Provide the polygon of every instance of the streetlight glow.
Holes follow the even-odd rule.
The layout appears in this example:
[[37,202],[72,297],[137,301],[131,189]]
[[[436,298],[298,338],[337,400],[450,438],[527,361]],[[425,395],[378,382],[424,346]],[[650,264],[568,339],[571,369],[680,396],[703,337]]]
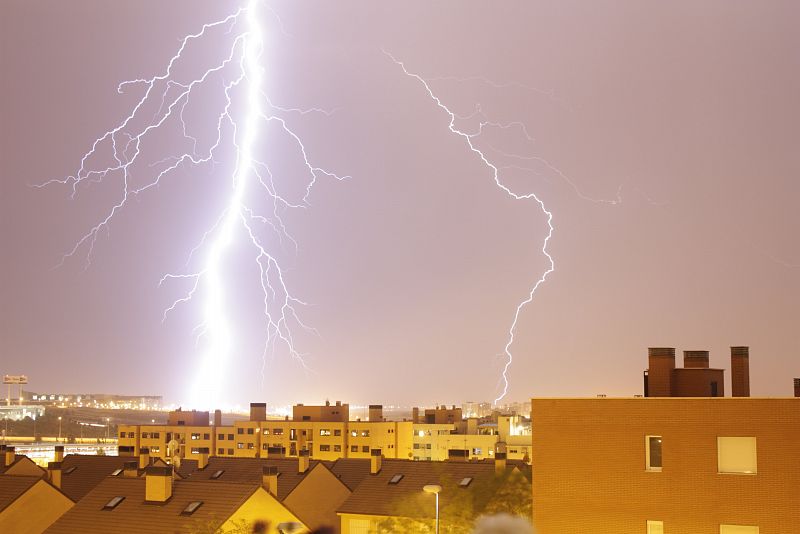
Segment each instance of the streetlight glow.
[[427,493],[431,493],[435,494],[436,498],[435,526],[435,533],[439,534],[439,494],[443,488],[437,484],[430,484],[423,487],[423,491]]

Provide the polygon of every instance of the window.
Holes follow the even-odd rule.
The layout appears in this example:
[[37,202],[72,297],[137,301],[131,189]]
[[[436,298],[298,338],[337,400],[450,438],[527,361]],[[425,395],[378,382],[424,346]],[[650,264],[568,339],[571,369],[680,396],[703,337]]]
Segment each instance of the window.
[[203,501],[193,501],[186,506],[180,514],[186,516],[193,514],[203,503]]
[[225,435],[223,434],[218,434],[218,438],[216,439],[220,440],[224,440],[225,439]]
[[199,454],[199,448],[195,447],[192,447],[191,450],[191,454]]
[[305,421],[310,421],[311,419],[311,417],[307,415],[303,415],[305,416],[302,416],[302,420]]
[[240,427],[238,428],[237,429],[237,434],[244,434],[244,428]]
[[253,435],[254,433],[254,428],[248,428],[247,430],[247,434],[249,435]]
[[[482,453],[482,449],[480,448],[473,448],[472,451],[472,455],[481,455]],[[517,451],[512,450],[511,452],[513,453]]]
[[388,484],[392,485],[396,485],[397,484],[401,481],[404,476],[403,474],[396,474],[389,480]]
[[330,450],[330,445],[329,445],[324,444],[319,446],[319,451],[322,452],[329,452]]
[[469,486],[473,480],[473,478],[471,477],[464,477],[466,478],[462,478],[458,485],[460,487],[465,488]]
[[426,445],[425,443],[425,448],[429,450],[432,449],[432,444],[428,443]]
[[112,510],[120,504],[125,498],[124,496],[115,496],[103,506],[102,510]]
[[648,520],[646,523],[647,531],[646,529],[647,534],[664,534],[663,521],[654,521]]
[[262,446],[262,450],[268,450],[268,445],[267,443],[263,443]]
[[369,453],[369,446],[362,446],[362,452],[367,453]]
[[155,439],[159,439],[160,437],[160,433],[158,432],[155,432],[151,433],[151,438]]
[[341,452],[341,445],[334,445],[333,447],[334,452]]
[[320,436],[330,436],[331,434],[331,433],[330,429],[320,429]]
[[334,429],[333,434],[335,436],[341,436],[341,429]]
[[221,477],[224,472],[224,470],[217,470],[212,474],[210,478],[215,480]]
[[228,434],[228,440],[232,440],[234,439],[234,435],[232,434]]
[[270,435],[270,430],[268,428],[264,428],[263,431],[263,435]]
[[220,455],[224,455],[224,448],[218,448],[217,450],[217,454]]
[[756,437],[718,437],[718,473],[757,474],[757,462]]
[[420,448],[420,444],[418,443],[414,443],[413,445],[413,449],[418,449]]
[[227,448],[227,453],[228,455],[232,455],[234,454],[234,450],[229,448],[228,450]]
[[238,442],[237,445],[237,449],[244,449],[244,443],[240,442]]
[[172,440],[172,433],[170,432],[169,431],[166,435],[166,441],[168,441],[168,442]]
[[209,440],[210,438],[210,434],[208,433],[204,433],[203,435],[203,439],[205,440]]
[[759,527],[755,526],[726,525],[720,525],[720,534],[759,534]]
[[291,430],[290,428],[290,440],[292,440],[293,441],[297,439],[297,433],[296,429],[292,428]]
[[149,433],[147,432],[142,432],[141,434],[141,438],[144,439],[148,439],[149,437]]
[[660,472],[662,469],[662,436],[645,436],[646,452],[646,470],[651,471]]
[[355,430],[351,431],[351,437],[357,437],[357,432],[358,431]]
[[358,446],[354,445],[352,445],[350,449],[352,453],[358,452]]
[[369,437],[370,433],[370,431],[368,430],[362,430],[361,432],[361,436],[364,437]]
[[198,433],[192,433],[191,436],[191,440],[199,440],[200,438],[200,434]]
[[247,445],[247,449],[250,450],[254,449],[254,443],[248,443]]
[[160,446],[151,446],[150,449],[151,454],[155,454],[160,453]]
[[273,430],[273,434],[276,435],[283,435],[283,429],[281,428],[276,428],[274,429]]

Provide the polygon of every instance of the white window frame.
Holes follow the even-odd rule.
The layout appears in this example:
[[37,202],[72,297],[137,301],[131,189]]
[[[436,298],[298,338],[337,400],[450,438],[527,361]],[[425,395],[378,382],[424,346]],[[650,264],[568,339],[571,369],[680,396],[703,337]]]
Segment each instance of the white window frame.
[[663,467],[663,437],[659,435],[645,435],[645,442],[646,462],[645,466],[647,472],[662,472],[662,467],[655,467],[651,466],[650,459],[650,442],[651,438],[657,438],[661,440],[662,447],[661,451],[662,457],[662,465]]
[[[757,438],[752,436],[717,436],[718,474],[729,475],[756,475],[758,472],[758,461]],[[752,464],[755,469],[741,471],[727,470],[723,470],[722,461],[722,451],[724,440],[752,440],[752,455],[753,453]]]
[[759,530],[760,530],[758,526],[737,525],[725,524],[720,524],[720,534],[759,534]]
[[[646,523],[646,528],[647,526],[646,533],[649,534],[664,534],[664,525],[663,521],[647,520]],[[657,531],[655,527],[660,527]]]

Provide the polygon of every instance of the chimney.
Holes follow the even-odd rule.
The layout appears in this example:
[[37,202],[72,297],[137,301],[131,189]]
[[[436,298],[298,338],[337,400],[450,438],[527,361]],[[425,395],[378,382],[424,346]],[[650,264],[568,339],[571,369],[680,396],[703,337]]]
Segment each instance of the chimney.
[[749,347],[745,346],[739,346],[737,347],[731,347],[731,388],[733,397],[750,397],[749,371]]
[[61,489],[62,483],[62,465],[61,461],[57,461],[53,462],[48,462],[48,471],[51,484],[57,488]]
[[54,449],[54,461],[57,462],[62,462],[64,458],[64,446],[62,445],[56,445]]
[[417,424],[419,423],[419,408],[417,407],[413,407],[412,410],[412,423]]
[[302,474],[309,470],[310,459],[309,457],[310,451],[306,449],[304,450],[300,450],[298,454],[298,473]]
[[382,467],[382,449],[371,449],[370,464],[370,474],[375,475],[381,471]]
[[272,446],[267,448],[266,458],[285,458],[285,447],[276,446]]
[[6,446],[7,445],[4,444],[0,445],[0,467],[5,467],[6,458],[5,454],[6,450]]
[[5,466],[7,467],[13,464],[15,460],[16,455],[15,451],[15,447],[11,446],[7,446],[5,450]]
[[266,421],[266,403],[250,403],[250,421]]
[[198,469],[204,469],[208,465],[209,453],[209,448],[205,447],[199,449],[199,454],[197,455]]
[[123,478],[136,478],[138,475],[138,461],[126,461],[123,465]]
[[162,503],[167,501],[172,497],[173,481],[173,468],[170,464],[169,466],[147,466],[145,473],[145,502],[158,502]]
[[370,422],[377,421],[383,421],[383,405],[369,405],[369,413],[368,417]]
[[495,475],[501,475],[505,473],[506,468],[506,464],[507,454],[504,452],[497,452],[495,455]]
[[800,378],[794,378],[794,396],[796,397],[800,397]]
[[279,475],[277,466],[262,466],[262,486],[271,494],[277,497],[278,489],[278,475]]
[[222,413],[220,409],[216,409],[214,412],[214,419],[213,419],[215,428],[216,427],[218,427],[222,426]]
[[138,469],[143,469],[150,465],[150,456],[148,447],[141,447],[139,456],[138,465]]
[[704,350],[689,350],[683,352],[684,356],[684,368],[709,368],[709,352]]
[[675,349],[668,347],[656,347],[654,348],[648,348],[648,360],[649,366],[646,379],[646,396],[651,397],[670,397],[672,393],[672,375],[675,368]]

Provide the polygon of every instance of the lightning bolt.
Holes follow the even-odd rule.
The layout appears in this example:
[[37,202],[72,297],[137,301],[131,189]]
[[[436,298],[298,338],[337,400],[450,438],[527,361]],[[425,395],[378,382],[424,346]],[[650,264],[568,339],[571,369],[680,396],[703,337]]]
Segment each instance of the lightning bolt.
[[[264,34],[259,16],[260,0],[248,0],[247,4],[225,18],[203,25],[198,32],[184,36],[163,72],[155,76],[124,81],[116,88],[120,94],[137,89],[143,93],[125,118],[93,141],[74,175],[41,184],[60,183],[71,187],[73,199],[81,188],[97,182],[119,182],[118,198],[61,259],[60,265],[85,249],[85,267],[90,265],[97,239],[138,196],[155,189],[177,169],[219,164],[217,154],[225,148],[232,149],[236,159],[225,179],[229,182],[227,202],[198,244],[190,252],[185,271],[165,274],[158,284],[188,282],[189,289],[164,310],[163,320],[181,304],[203,297],[202,321],[195,329],[197,344],[204,343],[197,366],[198,372],[187,400],[197,407],[222,407],[221,389],[234,345],[234,331],[229,321],[225,263],[234,240],[240,238],[249,245],[259,276],[265,328],[264,359],[280,345],[305,368],[302,354],[296,348],[294,330],[312,330],[301,321],[298,309],[306,304],[290,291],[270,236],[281,246],[287,241],[297,247],[281,217],[289,210],[304,209],[319,178],[347,179],[312,162],[304,143],[285,118],[290,115],[329,111],[281,107],[273,103],[264,89]],[[276,127],[297,149],[297,164],[302,180],[303,197],[296,200],[282,193],[266,159],[260,156],[259,145],[264,124]],[[186,115],[200,99],[200,90],[217,94],[221,103],[214,114],[216,127],[214,138],[205,143],[188,126]],[[192,46],[216,37],[230,41],[221,59],[193,76],[185,73],[192,68],[187,59]],[[156,132],[173,127],[180,128],[182,151],[154,161],[146,147],[155,142]],[[272,209],[262,214],[254,199],[267,199]],[[188,269],[195,255],[203,255],[201,267]]]
[[[508,372],[513,362],[513,356],[511,349],[514,342],[520,316],[523,309],[532,301],[537,290],[555,269],[555,262],[548,249],[548,245],[554,233],[553,218],[552,212],[547,209],[543,201],[534,193],[521,194],[514,191],[502,181],[500,168],[488,158],[486,154],[474,144],[474,139],[481,134],[485,126],[492,126],[504,128],[521,125],[516,123],[501,124],[483,120],[476,132],[469,132],[459,129],[456,125],[457,119],[469,118],[481,112],[479,106],[474,114],[466,117],[460,117],[454,112],[435,94],[427,80],[415,73],[408,70],[404,63],[385,50],[383,51],[390,59],[401,68],[404,74],[419,82],[436,105],[449,116],[448,128],[454,134],[464,139],[469,150],[476,155],[487,168],[491,171],[494,182],[500,189],[515,200],[534,200],[547,218],[547,234],[543,242],[541,250],[548,263],[548,267],[531,287],[526,297],[517,304],[509,329],[507,341],[503,351],[506,360],[501,373],[502,391],[498,397],[492,401],[496,404],[505,397],[508,392],[509,384]],[[522,127],[523,134],[531,139],[523,124]]]

